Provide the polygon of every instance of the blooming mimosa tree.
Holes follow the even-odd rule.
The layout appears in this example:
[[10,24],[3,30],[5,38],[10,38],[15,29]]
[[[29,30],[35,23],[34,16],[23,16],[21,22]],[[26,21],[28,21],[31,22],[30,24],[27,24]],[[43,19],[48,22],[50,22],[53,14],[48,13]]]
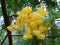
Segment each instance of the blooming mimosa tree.
[[32,10],[32,7],[27,6],[22,9],[22,10],[17,12],[18,17],[16,18],[16,22],[15,23],[10,25],[10,26],[7,27],[9,31],[12,31],[14,29],[19,30],[24,27],[25,28],[25,32],[23,36],[23,38],[24,40],[33,39],[33,36],[36,36],[38,38],[36,39],[43,40],[44,40],[46,35],[47,35],[49,26],[49,23],[47,21],[46,23],[44,22],[45,18],[43,17],[48,16],[48,12],[46,11],[45,10],[46,6],[45,8],[45,5],[41,5],[43,6],[38,7],[35,12]]

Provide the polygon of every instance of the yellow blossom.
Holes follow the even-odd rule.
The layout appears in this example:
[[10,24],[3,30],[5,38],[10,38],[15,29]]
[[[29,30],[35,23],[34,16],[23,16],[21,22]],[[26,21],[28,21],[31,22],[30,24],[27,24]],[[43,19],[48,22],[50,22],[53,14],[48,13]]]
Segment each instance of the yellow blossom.
[[32,35],[25,34],[23,37],[24,40],[32,39]]
[[13,28],[9,26],[7,28],[10,32],[11,30],[12,32]]
[[32,34],[32,30],[29,28],[27,28],[26,33],[27,34]]
[[35,29],[37,26],[38,25],[34,22],[31,22],[30,27],[33,29]]
[[44,11],[45,7],[46,9],[45,5],[41,5],[43,6],[37,8],[38,13],[39,12]]
[[37,39],[44,40],[45,39],[45,35],[41,34],[38,36],[37,35]]
[[22,13],[19,11],[18,10],[16,14],[19,15]]
[[23,26],[26,30],[26,32],[23,36],[23,39],[26,40],[34,38],[33,37],[34,34],[37,38],[38,39],[44,40],[45,38],[45,34],[47,33],[49,25],[48,27],[49,24],[45,23],[44,22],[44,18],[43,17],[48,15],[48,12],[43,9],[45,9],[45,5],[41,5],[43,6],[38,7],[36,12],[32,12],[32,7],[27,7],[29,6],[24,7],[22,10],[17,12],[18,18],[17,16],[16,21],[14,25],[11,24],[11,25],[7,27],[9,31],[12,31],[14,29],[18,30],[22,27],[23,29]]
[[11,31],[16,27],[14,26],[16,25],[12,24],[6,28],[10,31]]
[[45,38],[46,37],[42,34],[41,34],[39,30],[35,30],[34,29],[33,34],[37,36],[37,40],[38,39],[44,40]]
[[22,12],[28,14],[32,12],[32,7],[27,7],[23,8]]

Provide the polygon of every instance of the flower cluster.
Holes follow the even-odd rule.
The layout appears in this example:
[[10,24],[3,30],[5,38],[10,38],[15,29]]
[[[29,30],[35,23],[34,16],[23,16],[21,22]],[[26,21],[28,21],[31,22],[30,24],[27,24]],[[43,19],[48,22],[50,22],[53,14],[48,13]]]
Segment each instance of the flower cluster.
[[44,12],[45,6],[43,5],[39,7],[38,6],[37,11],[33,12],[32,7],[29,7],[27,6],[22,9],[22,11],[18,11],[17,13],[18,17],[16,19],[16,23],[15,24],[11,24],[11,25],[7,27],[9,31],[12,31],[14,29],[18,30],[22,28],[23,27],[25,27],[26,32],[23,36],[24,41],[25,40],[29,39],[33,39],[33,35],[35,35],[37,38],[38,39],[44,40],[45,38],[45,36],[48,32],[47,33],[48,29],[49,25],[48,27],[49,24],[48,23],[44,23],[44,18],[43,17],[48,15],[48,13],[49,12],[45,11]]

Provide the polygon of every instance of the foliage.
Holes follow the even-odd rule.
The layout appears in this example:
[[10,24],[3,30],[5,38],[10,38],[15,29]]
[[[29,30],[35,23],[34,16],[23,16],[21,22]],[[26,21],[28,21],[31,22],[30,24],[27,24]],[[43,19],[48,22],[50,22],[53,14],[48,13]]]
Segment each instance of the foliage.
[[[42,0],[40,2],[38,0],[35,0],[33,1],[33,0],[6,0],[6,9],[7,9],[7,12],[9,16],[11,13],[11,11],[14,12],[15,15],[17,11],[22,11],[23,7],[25,7],[25,6],[30,6],[30,7],[33,7],[33,9],[36,8],[36,7],[39,4],[40,5],[41,2],[44,1],[44,2],[47,5],[47,9],[49,13],[49,18],[45,20],[45,24],[46,22],[49,22],[49,25],[51,23],[52,24],[52,28],[51,28],[51,35],[53,37],[56,36],[57,32],[58,29],[57,29],[56,25],[54,24],[54,21],[55,19],[60,18],[60,10],[58,9],[59,11],[55,12],[55,10],[54,10],[57,7],[57,1],[56,0]],[[0,37],[2,39],[2,38],[4,34],[1,34],[1,31],[0,32],[1,37]],[[51,41],[56,39],[51,38]],[[0,15],[2,15],[2,12],[0,11]],[[55,41],[51,42],[51,43],[53,43],[52,45],[54,45],[54,43],[53,42]],[[29,40],[27,41],[27,43],[29,43]],[[31,42],[30,43],[32,42],[32,40],[30,40]],[[33,42],[34,42],[34,39]],[[18,39],[19,40],[19,38]],[[25,44],[26,42],[24,44]],[[54,11],[53,10],[54,10]],[[4,33],[4,32],[3,32]],[[24,41],[23,41],[24,42]],[[57,42],[57,41],[56,41]],[[23,45],[23,44],[22,45]],[[57,45],[57,44],[56,45]]]

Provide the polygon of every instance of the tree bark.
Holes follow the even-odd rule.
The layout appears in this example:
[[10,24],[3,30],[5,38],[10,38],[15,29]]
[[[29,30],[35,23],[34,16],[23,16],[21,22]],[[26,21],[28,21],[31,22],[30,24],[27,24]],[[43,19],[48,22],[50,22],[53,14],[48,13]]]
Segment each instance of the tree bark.
[[12,38],[11,33],[12,32],[8,31],[7,26],[11,25],[10,24],[9,20],[9,16],[7,14],[6,7],[5,0],[1,0],[1,3],[2,11],[4,19],[5,26],[8,34],[9,45],[12,45]]

